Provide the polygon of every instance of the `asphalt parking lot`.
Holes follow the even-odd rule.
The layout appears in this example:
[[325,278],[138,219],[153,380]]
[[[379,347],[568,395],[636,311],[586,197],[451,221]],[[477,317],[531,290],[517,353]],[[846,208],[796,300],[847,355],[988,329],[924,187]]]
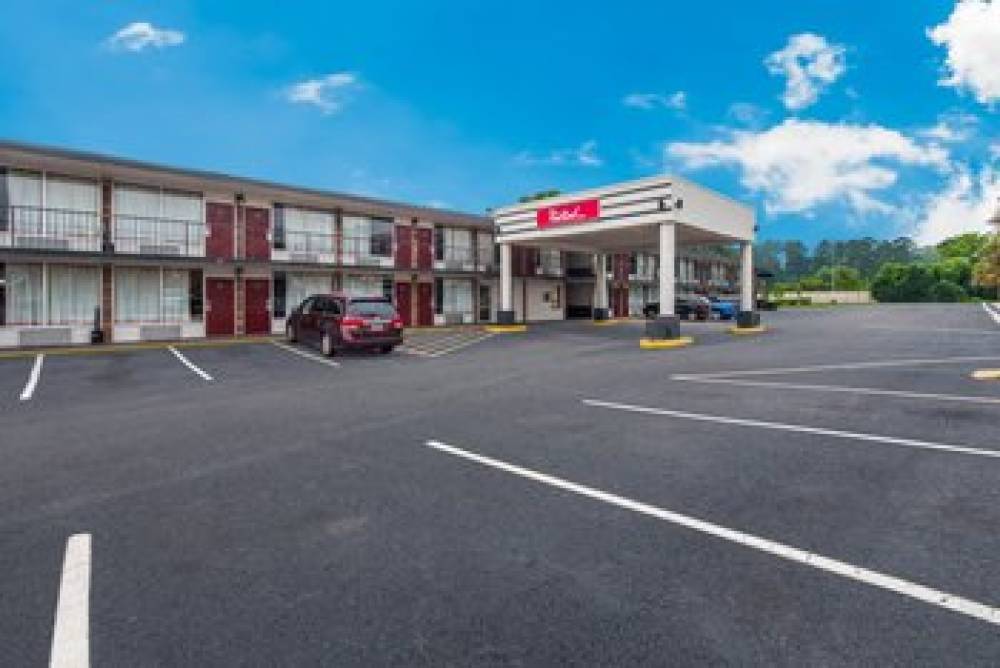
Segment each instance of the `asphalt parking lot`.
[[553,323],[519,334],[443,339],[417,353],[338,356],[330,362],[305,349],[265,343],[0,359],[0,633],[6,665],[44,665],[53,656],[88,657],[94,665],[281,665],[824,664],[994,665],[1000,653],[1000,384],[971,380],[973,370],[1000,367],[1000,322],[977,304],[802,309],[765,315],[768,333],[734,337],[723,323],[693,323],[684,328],[696,345],[676,350],[639,350],[640,324]]

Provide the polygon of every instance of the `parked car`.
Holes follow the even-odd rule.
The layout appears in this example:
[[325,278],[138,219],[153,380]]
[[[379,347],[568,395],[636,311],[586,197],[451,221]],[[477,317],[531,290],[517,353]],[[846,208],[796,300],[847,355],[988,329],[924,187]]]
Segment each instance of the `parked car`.
[[[691,299],[679,298],[675,300],[675,306],[674,313],[682,319],[687,319],[708,320],[711,313],[711,304],[707,298],[699,296]],[[659,313],[659,302],[651,302],[644,305],[643,312],[646,318],[651,318],[656,317]]]
[[389,299],[382,297],[350,297],[340,294],[317,294],[309,297],[293,310],[287,319],[286,334],[289,341],[315,345],[327,356],[333,356],[338,350],[355,349],[378,351],[384,354],[391,353],[394,347],[402,343],[403,324]]
[[708,298],[710,302],[711,313],[721,320],[731,320],[736,318],[739,309],[736,303],[729,301],[722,300],[716,296],[712,296]]

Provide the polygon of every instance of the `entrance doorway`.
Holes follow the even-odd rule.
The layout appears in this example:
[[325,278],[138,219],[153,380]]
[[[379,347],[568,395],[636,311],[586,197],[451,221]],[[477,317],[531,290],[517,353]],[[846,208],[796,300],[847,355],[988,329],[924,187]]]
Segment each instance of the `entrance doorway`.
[[[412,287],[410,282],[397,282],[395,288],[395,293],[396,309],[403,323],[404,327],[412,327]],[[407,234],[409,234],[409,228],[399,228],[405,229]]]
[[206,283],[206,336],[234,336],[235,330],[234,280],[230,278],[207,278]]
[[478,318],[480,322],[490,322],[492,318],[491,292],[490,285],[480,284],[478,295]]
[[271,329],[270,316],[268,306],[270,290],[270,281],[266,279],[245,279],[245,326],[247,335],[264,335],[269,334]]

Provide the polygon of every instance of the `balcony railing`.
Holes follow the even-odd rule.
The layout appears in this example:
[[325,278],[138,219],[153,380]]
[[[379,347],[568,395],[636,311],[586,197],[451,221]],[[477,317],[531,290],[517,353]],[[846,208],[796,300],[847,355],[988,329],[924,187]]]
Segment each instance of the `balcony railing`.
[[301,231],[285,231],[283,242],[279,241],[275,245],[275,250],[287,250],[290,260],[304,262],[331,262],[333,255],[336,251],[336,236],[332,233]]
[[99,216],[96,212],[26,206],[8,206],[0,209],[0,247],[88,252],[99,252],[101,248],[102,233]]
[[114,230],[113,237],[115,253],[146,255],[164,255],[188,257],[205,257],[205,225],[201,222],[145,217],[121,214],[114,217]]
[[476,260],[476,254],[473,247],[462,245],[446,245],[442,247],[439,245],[435,250],[435,264],[445,269],[467,270],[471,270],[475,268]]
[[391,234],[362,237],[340,237],[340,247],[339,262],[345,266],[394,267],[394,243]]

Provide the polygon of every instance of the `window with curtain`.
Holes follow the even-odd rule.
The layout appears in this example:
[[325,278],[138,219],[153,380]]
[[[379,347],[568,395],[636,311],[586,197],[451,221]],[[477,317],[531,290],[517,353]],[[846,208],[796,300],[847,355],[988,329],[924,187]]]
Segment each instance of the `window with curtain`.
[[283,214],[286,248],[292,252],[329,253],[333,251],[333,242],[335,231],[335,215],[330,212],[284,207]]
[[161,292],[159,268],[147,268],[117,267],[114,272],[115,298],[115,318],[117,322],[135,323],[140,322],[161,322]]
[[101,304],[101,280],[100,267],[49,265],[48,288],[49,312],[49,324],[66,325],[93,323],[95,310]]
[[40,174],[16,170],[11,170],[7,176],[7,184],[9,205],[11,209],[10,216],[10,225],[15,237],[23,235],[41,235],[43,230],[42,225],[42,179]]
[[141,246],[167,245],[180,247],[184,253],[197,253],[204,239],[204,205],[201,195],[190,193],[165,192],[158,189],[136,186],[120,185],[115,187],[114,198],[116,244],[125,252],[139,252]]
[[443,313],[448,314],[467,314],[471,316],[473,309],[473,288],[471,280],[453,279],[442,279],[442,284],[443,292],[441,305]]
[[43,317],[42,270],[42,264],[7,264],[6,269],[5,302],[6,320],[8,325],[41,325]]
[[330,275],[324,274],[290,273],[286,273],[286,307],[289,312],[298,306],[309,296],[315,294],[329,294],[331,291],[332,279]]
[[344,280],[344,286],[343,290],[349,297],[375,297],[383,295],[383,277],[376,275],[359,276],[346,276]]
[[438,259],[456,262],[468,262],[472,260],[472,236],[471,231],[466,229],[441,227],[438,231],[442,240],[443,257]]
[[190,321],[190,272],[186,270],[165,270],[163,272],[162,316],[164,322],[176,323]]
[[100,249],[101,229],[98,211],[99,207],[99,191],[96,183],[87,181],[47,176],[45,180],[45,201],[44,226],[47,235],[68,240],[70,250],[86,250],[95,251]]
[[344,254],[351,258],[363,259],[370,258],[387,258],[392,256],[393,221],[385,219],[376,219],[358,216],[343,216],[342,221]]

